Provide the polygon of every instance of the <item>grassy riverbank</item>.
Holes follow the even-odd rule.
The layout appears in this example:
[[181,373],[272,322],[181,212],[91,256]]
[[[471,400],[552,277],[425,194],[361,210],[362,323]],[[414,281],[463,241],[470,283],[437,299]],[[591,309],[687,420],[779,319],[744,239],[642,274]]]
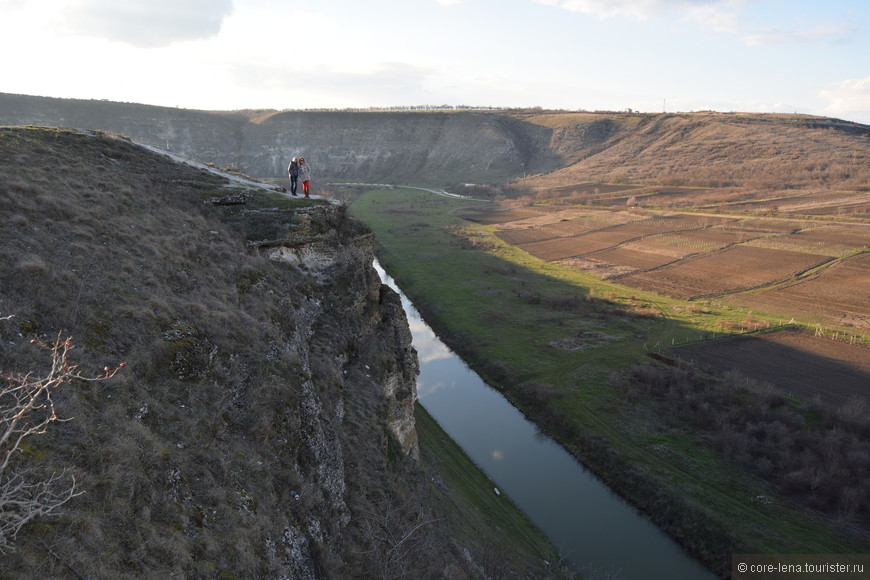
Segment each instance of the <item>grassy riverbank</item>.
[[417,405],[415,416],[421,451],[421,460],[424,467],[432,475],[431,484],[434,492],[443,496],[437,504],[443,513],[447,527],[460,537],[470,541],[474,538],[481,540],[481,545],[474,547],[474,553],[484,555],[486,562],[479,562],[493,577],[523,569],[531,577],[574,577],[567,567],[562,566],[552,546],[543,534],[506,495],[496,495],[494,484],[450,437],[421,405]]
[[[665,420],[654,397],[625,387],[625,374],[650,360],[648,352],[702,338],[750,317],[748,312],[712,303],[703,306],[638,291],[540,261],[499,241],[489,228],[461,220],[457,215],[472,203],[402,189],[368,192],[354,202],[350,211],[375,230],[380,244],[380,260],[440,336],[486,379],[632,503],[644,510],[661,526],[720,575],[730,569],[730,553],[838,553],[862,551],[866,545],[841,533],[849,524],[832,522],[780,496],[769,481],[727,459],[701,427],[679,418]],[[776,318],[753,313],[753,320],[776,322]]]

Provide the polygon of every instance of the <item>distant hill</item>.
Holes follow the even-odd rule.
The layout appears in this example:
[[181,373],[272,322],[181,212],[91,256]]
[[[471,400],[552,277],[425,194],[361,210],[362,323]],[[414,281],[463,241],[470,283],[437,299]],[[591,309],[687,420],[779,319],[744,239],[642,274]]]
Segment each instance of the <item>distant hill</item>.
[[745,189],[800,188],[866,189],[870,180],[870,126],[827,118],[798,115],[727,113],[645,114],[526,111],[484,111],[426,112],[264,111],[208,112],[133,104],[0,94],[0,125],[63,126],[107,130],[196,159],[264,178],[284,178],[288,160],[295,155],[306,155],[319,179],[324,177],[393,183],[431,183],[440,185],[473,182],[505,183],[517,179],[520,190],[539,192],[594,181]]
[[591,181],[740,189],[744,191],[808,188],[867,191],[870,186],[870,126],[833,119],[796,115],[711,113],[642,115],[541,115],[529,120],[547,124],[553,128],[555,148],[565,161],[565,166],[551,173],[530,178],[524,182],[530,188],[540,191]]

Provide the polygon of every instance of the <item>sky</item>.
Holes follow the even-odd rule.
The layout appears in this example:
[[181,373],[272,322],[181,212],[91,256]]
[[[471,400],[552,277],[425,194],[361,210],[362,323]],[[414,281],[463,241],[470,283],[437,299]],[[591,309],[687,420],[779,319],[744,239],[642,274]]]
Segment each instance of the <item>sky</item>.
[[308,0],[0,0],[0,55],[0,92],[66,98],[98,99],[207,110],[345,108],[441,105],[656,112],[719,111],[804,113],[870,124],[870,0]]

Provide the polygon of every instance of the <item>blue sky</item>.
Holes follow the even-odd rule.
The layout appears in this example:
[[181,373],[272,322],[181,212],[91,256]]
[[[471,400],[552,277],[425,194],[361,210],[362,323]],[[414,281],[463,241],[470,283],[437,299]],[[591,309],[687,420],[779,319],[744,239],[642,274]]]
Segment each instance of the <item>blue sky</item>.
[[803,113],[835,117],[870,124],[870,3],[866,0],[339,0],[311,0],[307,3],[263,0],[0,0],[2,68],[0,92],[60,97],[103,99],[200,109],[361,107],[442,104],[598,110],[681,111],[701,110]]

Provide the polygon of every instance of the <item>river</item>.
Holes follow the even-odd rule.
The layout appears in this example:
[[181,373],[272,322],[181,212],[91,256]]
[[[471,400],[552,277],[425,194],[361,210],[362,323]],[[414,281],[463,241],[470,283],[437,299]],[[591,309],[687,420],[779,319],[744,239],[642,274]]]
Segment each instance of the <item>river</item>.
[[562,556],[588,578],[650,579],[659,578],[695,580],[715,577],[642,514],[625,502],[552,439],[544,435],[499,393],[487,385],[459,357],[446,347],[422,319],[417,311],[379,264],[374,262],[382,281],[401,295],[419,358],[418,397],[421,404],[466,453],[495,483],[500,493],[508,495],[544,533]]

